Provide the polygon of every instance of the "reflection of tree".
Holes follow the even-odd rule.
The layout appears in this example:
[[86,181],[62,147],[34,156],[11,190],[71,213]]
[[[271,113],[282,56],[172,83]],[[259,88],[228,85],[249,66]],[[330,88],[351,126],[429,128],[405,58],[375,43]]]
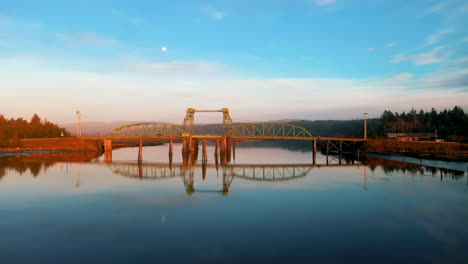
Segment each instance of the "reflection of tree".
[[421,175],[430,174],[434,176],[438,175],[442,177],[445,176],[450,176],[454,179],[458,179],[464,177],[464,172],[456,170],[441,168],[433,167],[429,167],[416,164],[399,161],[377,158],[369,157],[364,164],[368,165],[372,172],[377,167],[381,167],[385,174],[396,173],[408,174],[415,175]]
[[29,170],[31,174],[35,177],[41,172],[41,168],[42,169],[46,170],[55,163],[49,162],[28,162],[20,157],[2,157],[0,160],[0,179],[4,177],[8,170],[14,170],[21,175]]
[[88,162],[99,157],[99,153],[95,152],[62,152],[60,153],[56,153],[42,154],[32,155],[16,156],[0,157],[0,180],[7,175],[8,170],[14,170],[21,175],[29,171],[35,177],[37,177],[41,171],[46,171],[49,167],[53,166],[57,162]]

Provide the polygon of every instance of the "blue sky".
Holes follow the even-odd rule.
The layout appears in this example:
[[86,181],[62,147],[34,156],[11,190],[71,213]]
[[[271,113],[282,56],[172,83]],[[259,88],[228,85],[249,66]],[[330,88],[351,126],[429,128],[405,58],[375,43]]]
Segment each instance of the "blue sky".
[[236,121],[268,120],[288,118],[321,119],[361,118],[363,111],[377,117],[385,108],[397,111],[420,108],[468,107],[468,3],[464,1],[380,0],[359,1],[332,0],[180,1],[23,1],[2,1],[0,8],[0,112],[9,117],[23,116],[29,118],[34,112],[56,122],[72,122],[76,110],[83,112],[85,121],[152,120],[180,122],[187,107],[210,109],[229,107]]

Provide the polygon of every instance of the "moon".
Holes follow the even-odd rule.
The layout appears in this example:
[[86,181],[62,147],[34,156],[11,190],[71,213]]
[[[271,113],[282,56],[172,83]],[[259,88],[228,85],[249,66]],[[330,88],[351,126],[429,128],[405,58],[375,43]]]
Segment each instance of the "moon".
[[164,45],[161,49],[162,52],[166,52],[167,50],[167,49]]

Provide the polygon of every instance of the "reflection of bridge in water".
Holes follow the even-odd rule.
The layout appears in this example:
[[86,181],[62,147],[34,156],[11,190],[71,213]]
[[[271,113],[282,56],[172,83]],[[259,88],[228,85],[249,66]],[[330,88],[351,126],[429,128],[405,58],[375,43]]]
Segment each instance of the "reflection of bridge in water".
[[181,178],[189,195],[195,192],[194,179],[195,169],[201,169],[203,180],[206,176],[206,171],[208,168],[222,171],[223,188],[221,192],[225,195],[229,192],[229,188],[235,177],[236,178],[253,181],[265,181],[269,182],[293,180],[305,177],[315,168],[338,167],[356,167],[362,164],[324,164],[320,165],[304,164],[276,164],[272,165],[258,164],[242,164],[219,166],[215,164],[195,164],[188,166],[181,164],[147,163],[137,163],[115,162],[105,164],[116,174],[133,178],[138,178],[141,180],[161,180],[175,178]]

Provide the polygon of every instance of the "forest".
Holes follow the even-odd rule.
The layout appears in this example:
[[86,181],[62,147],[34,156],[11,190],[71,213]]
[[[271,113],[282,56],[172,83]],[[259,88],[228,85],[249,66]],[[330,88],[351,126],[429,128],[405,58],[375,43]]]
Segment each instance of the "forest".
[[[439,112],[434,108],[427,112],[420,110],[411,109],[410,111],[401,113],[385,110],[379,118],[372,118],[368,120],[367,132],[368,138],[374,138],[385,137],[387,133],[393,132],[402,133],[436,133],[438,137],[449,141],[468,142],[468,115],[460,106],[456,106],[451,109],[445,109]],[[19,139],[30,138],[54,138],[63,136],[69,137],[70,133],[56,125],[46,120],[42,121],[38,115],[35,113],[29,122],[23,118],[13,119],[7,119],[2,115],[0,115],[0,147],[13,147],[18,145]],[[363,119],[355,120],[321,120],[313,121],[305,120],[289,122],[290,124],[300,126],[306,128],[313,136],[330,137],[363,137],[364,132]],[[195,126],[195,133],[204,134],[222,134],[223,130],[221,124],[207,124]]]
[[0,147],[15,147],[19,145],[19,139],[34,138],[55,138],[63,136],[67,137],[71,136],[69,132],[53,123],[49,122],[46,118],[43,122],[41,118],[35,113],[29,122],[22,118],[12,119],[7,119],[2,115],[0,113]]
[[[385,110],[379,118],[368,119],[368,138],[376,138],[386,136],[386,133],[436,133],[438,137],[443,138],[449,141],[466,141],[468,137],[468,115],[459,105],[451,109],[445,109],[439,112],[433,108],[428,113],[422,110],[418,111],[412,109],[408,112],[399,113]],[[292,124],[304,127],[310,131],[315,136],[329,136],[362,137],[364,132],[363,120],[346,120],[342,121],[332,120],[323,120],[319,121],[295,121],[290,123]]]

